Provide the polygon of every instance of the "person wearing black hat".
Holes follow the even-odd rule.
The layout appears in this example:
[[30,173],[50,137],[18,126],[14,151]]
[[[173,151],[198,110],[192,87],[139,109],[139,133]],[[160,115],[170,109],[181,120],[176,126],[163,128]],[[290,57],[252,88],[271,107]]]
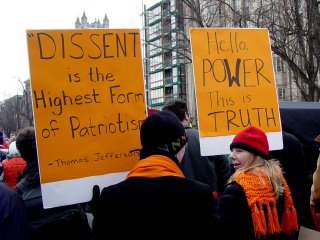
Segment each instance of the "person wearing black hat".
[[16,140],[16,146],[21,156],[26,162],[26,166],[22,174],[22,178],[17,184],[14,189],[22,197],[26,210],[27,219],[31,230],[31,240],[57,240],[87,240],[91,239],[91,231],[86,214],[79,204],[74,204],[70,205],[44,209],[43,207],[40,177],[35,130],[34,127],[26,127],[19,130]]
[[193,180],[185,178],[180,168],[180,162],[183,156],[187,139],[184,127],[176,116],[171,111],[159,111],[149,115],[141,125],[140,136],[141,145],[140,160],[129,172],[125,180],[117,184],[103,188],[100,195],[94,215],[95,220],[94,231],[95,239],[126,239],[130,238],[147,239],[171,239],[175,238],[182,239],[195,235],[198,239],[213,238],[216,226],[216,201],[209,186]]
[[235,172],[230,178],[226,189],[219,199],[218,208],[218,214],[220,218],[221,228],[224,234],[225,239],[297,239],[298,227],[297,213],[291,195],[290,190],[284,177],[279,161],[272,159],[268,160],[269,148],[269,144],[265,132],[255,126],[250,126],[239,132],[234,138],[230,146],[231,153],[230,158],[234,164]]
[[226,156],[224,155],[206,156],[202,156],[200,152],[200,148],[199,133],[197,129],[190,127],[190,118],[189,113],[186,102],[181,99],[173,99],[165,103],[162,109],[172,111],[179,119],[184,126],[188,139],[188,145],[186,148],[186,152],[181,162],[181,168],[185,176],[192,179],[208,184],[212,190],[217,196],[221,195],[225,188],[225,186],[231,174],[230,166]]

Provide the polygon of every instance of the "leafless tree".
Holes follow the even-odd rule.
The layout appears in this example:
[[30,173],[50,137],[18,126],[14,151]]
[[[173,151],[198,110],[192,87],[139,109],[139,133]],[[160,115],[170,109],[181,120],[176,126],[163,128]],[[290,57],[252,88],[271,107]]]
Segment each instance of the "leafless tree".
[[16,131],[18,128],[18,116],[16,106],[16,102],[17,96],[10,97],[12,98],[7,99],[0,104],[0,113],[1,111],[0,118],[0,125],[2,129],[7,136],[11,133],[9,132]]
[[31,92],[30,83],[30,79],[28,79],[23,82],[19,79],[19,83],[21,84],[22,92],[22,98],[20,104],[21,104],[20,113],[21,116],[24,120],[24,125],[31,126],[33,126],[34,122],[32,105]]
[[184,4],[186,8],[185,17],[187,24],[199,27],[247,27],[268,28],[271,41],[271,48],[273,52],[286,62],[293,74],[293,80],[299,89],[304,101],[319,101],[320,97],[320,88],[318,79],[320,62],[320,22],[319,1],[315,0],[289,0],[285,1],[275,0],[253,0],[239,1],[217,0],[181,0]]
[[17,132],[21,128],[28,126],[33,126],[33,116],[31,100],[30,91],[30,83],[29,79],[23,82],[20,79],[18,80],[21,85],[22,90],[23,94],[18,96],[18,94],[7,99],[0,103],[0,125],[3,131],[8,135],[12,132]]

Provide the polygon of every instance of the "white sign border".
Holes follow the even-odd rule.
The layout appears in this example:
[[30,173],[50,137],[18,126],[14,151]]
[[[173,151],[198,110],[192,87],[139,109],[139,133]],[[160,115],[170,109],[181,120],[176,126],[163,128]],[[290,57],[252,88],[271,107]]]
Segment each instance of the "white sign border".
[[[220,155],[225,154],[230,154],[230,145],[235,135],[228,135],[228,136],[206,137],[200,137],[200,141],[201,155],[204,156]],[[281,131],[279,132],[266,132],[266,133],[268,140],[269,146],[269,150],[276,150],[283,149],[283,140],[282,133]]]
[[126,172],[119,172],[102,175],[86,177],[82,178],[46,183],[41,184],[43,206],[45,209],[74,204],[77,203],[89,202],[92,198],[92,190],[94,185],[99,185],[101,191],[105,187],[118,183],[122,181],[127,177],[128,171]]

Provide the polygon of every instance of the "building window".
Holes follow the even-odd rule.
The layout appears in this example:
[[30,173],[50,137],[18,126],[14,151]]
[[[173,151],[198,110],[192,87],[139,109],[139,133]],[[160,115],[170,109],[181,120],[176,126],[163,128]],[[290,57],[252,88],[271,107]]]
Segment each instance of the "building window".
[[151,74],[150,77],[150,86],[151,88],[162,87],[163,85],[163,73],[161,72],[156,72],[158,73]]
[[154,9],[149,11],[149,23],[151,23],[157,20],[161,19],[161,10],[160,6]]
[[282,60],[281,58],[277,56],[278,57],[274,57],[273,61],[274,67],[274,72],[282,72],[283,68]]
[[233,0],[233,8],[235,12],[240,12],[240,1],[238,0]]
[[285,90],[284,86],[280,85],[277,86],[278,96],[278,100],[285,100]]
[[162,67],[162,55],[157,56],[152,58],[150,58],[150,70],[153,71],[158,70],[156,69],[161,69]]
[[149,39],[151,39],[155,38],[161,34],[161,26],[160,22],[154,25],[149,27]]
[[151,90],[150,97],[151,95],[151,99],[162,98],[163,98],[164,95],[163,92],[165,90],[161,89],[157,89],[155,90]]
[[162,49],[162,39],[157,39],[157,40],[152,42],[149,44],[150,48],[150,56],[160,53],[161,53]]
[[156,105],[157,103],[157,105],[165,103],[164,102],[164,98],[162,97],[163,98],[151,99],[151,103],[152,105]]

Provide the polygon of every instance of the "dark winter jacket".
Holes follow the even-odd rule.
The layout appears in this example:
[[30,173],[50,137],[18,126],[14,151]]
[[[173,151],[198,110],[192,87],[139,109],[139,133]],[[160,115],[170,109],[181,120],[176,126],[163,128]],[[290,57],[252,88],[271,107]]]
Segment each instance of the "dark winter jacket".
[[230,176],[230,168],[229,163],[227,159],[224,155],[210,156],[201,156],[200,149],[199,134],[198,130],[191,128],[186,128],[186,133],[188,137],[188,143],[185,154],[181,162],[181,168],[184,174],[188,178],[193,179],[209,185],[211,189],[221,195],[224,190],[226,183]]
[[12,190],[4,183],[0,183],[0,240],[30,240],[30,235],[26,213],[25,207],[22,199],[16,192]]
[[[254,235],[253,229],[253,225],[252,216],[248,204],[246,196],[241,186],[235,182],[233,182],[227,186],[225,191],[219,199],[218,206],[218,211],[220,226],[220,231],[223,233],[224,239],[251,240],[256,239]],[[279,235],[268,236],[265,238],[259,238],[262,239],[275,239],[279,240],[292,239],[297,239],[297,235],[290,237],[285,236],[278,234]],[[281,196],[277,201],[277,209],[279,221],[281,221],[281,214],[283,210],[283,199]]]
[[39,174],[37,162],[29,162],[23,173],[23,179],[16,185],[15,190],[21,195],[26,207],[28,220],[32,231],[32,240],[43,240],[41,239],[52,240],[56,239],[63,240],[86,240],[90,238],[91,230],[87,220],[87,217],[80,205],[72,205],[46,209],[43,208],[42,198]]
[[306,161],[304,155],[302,146],[298,139],[293,135],[283,131],[283,149],[279,150],[274,150],[269,152],[269,158],[274,158],[279,160],[283,168],[285,178],[289,186],[291,191],[291,195],[295,206],[297,210],[299,224],[303,223],[304,219],[309,217],[309,201],[311,185],[311,181],[308,181],[306,166]]
[[140,239],[189,239],[194,236],[198,239],[218,239],[214,237],[216,230],[216,203],[211,190],[208,185],[189,179],[175,176],[149,177],[131,177],[117,184],[104,188],[101,193],[97,215],[95,216],[96,224],[96,239],[131,239],[135,238]]

